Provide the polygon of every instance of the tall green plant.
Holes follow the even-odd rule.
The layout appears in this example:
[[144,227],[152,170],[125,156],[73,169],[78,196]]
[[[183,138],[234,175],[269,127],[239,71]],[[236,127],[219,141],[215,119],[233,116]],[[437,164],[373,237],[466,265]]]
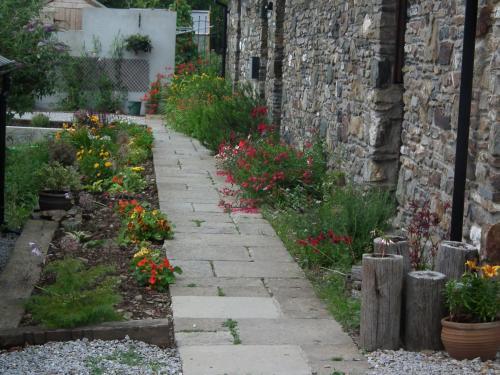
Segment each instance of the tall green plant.
[[[197,47],[193,40],[193,32],[187,32],[176,36],[176,64],[192,61],[197,57]],[[192,28],[193,24],[191,13],[192,9],[186,0],[174,0],[168,9],[177,12],[177,27]]]

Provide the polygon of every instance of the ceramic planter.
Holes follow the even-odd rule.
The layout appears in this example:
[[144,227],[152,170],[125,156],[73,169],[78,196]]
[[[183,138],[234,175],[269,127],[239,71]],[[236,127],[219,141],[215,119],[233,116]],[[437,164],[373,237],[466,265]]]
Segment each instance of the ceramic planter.
[[39,191],[39,204],[40,210],[44,211],[53,210],[69,210],[73,205],[71,198],[70,193],[66,191]]
[[446,350],[450,356],[458,360],[467,359],[473,359],[479,357],[483,360],[494,360],[497,352],[500,348],[500,321],[484,323],[459,323],[449,321],[447,317],[441,320],[442,326],[441,339]]

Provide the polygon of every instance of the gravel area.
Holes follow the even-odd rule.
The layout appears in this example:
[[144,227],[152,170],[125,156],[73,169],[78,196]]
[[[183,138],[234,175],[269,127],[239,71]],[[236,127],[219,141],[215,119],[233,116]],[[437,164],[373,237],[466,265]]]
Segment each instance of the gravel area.
[[14,249],[15,243],[19,235],[15,234],[8,233],[6,234],[0,234],[0,273],[4,269],[9,259],[13,249]]
[[492,361],[482,362],[478,359],[468,361],[468,360],[459,361],[451,358],[444,352],[409,352],[402,350],[396,351],[376,351],[367,355],[368,361],[373,369],[368,372],[368,375],[449,375],[470,375],[475,374],[492,375],[496,375],[500,374],[500,363],[498,360],[494,362]]
[[181,361],[176,350],[164,349],[141,342],[126,339],[118,341],[105,341],[99,340],[91,341],[84,339],[67,342],[54,342],[39,346],[31,346],[19,351],[0,352],[0,374],[5,375],[24,375],[33,374],[40,375],[73,374],[77,375],[112,374],[121,375],[134,374],[151,374],[182,375]]

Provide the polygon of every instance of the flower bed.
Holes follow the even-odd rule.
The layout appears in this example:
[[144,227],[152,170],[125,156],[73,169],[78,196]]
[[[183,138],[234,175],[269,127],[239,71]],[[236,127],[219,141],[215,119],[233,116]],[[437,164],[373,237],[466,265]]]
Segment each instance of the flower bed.
[[[75,195],[76,205],[63,217],[62,224],[48,251],[45,270],[33,296],[27,305],[27,312],[23,320],[22,325],[40,324],[50,328],[67,328],[112,320],[154,318],[165,318],[170,316],[168,285],[175,280],[175,274],[182,271],[173,266],[163,254],[163,241],[173,237],[173,226],[159,209],[151,151],[153,139],[149,128],[121,121],[105,124],[96,116],[86,116],[77,123],[65,126],[63,130],[56,134],[55,147],[60,152],[51,154],[52,162],[58,162],[58,169],[75,168],[80,172],[83,191]],[[61,167],[64,163],[76,166]]]

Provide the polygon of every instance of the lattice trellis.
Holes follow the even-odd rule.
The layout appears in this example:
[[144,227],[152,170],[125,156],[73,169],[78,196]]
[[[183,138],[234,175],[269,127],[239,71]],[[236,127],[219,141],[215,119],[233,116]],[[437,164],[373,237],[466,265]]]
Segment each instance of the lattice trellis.
[[123,59],[123,60],[108,58],[76,58],[79,64],[82,82],[85,90],[94,90],[99,86],[100,80],[107,78],[115,91],[142,92],[146,92],[149,87],[149,61],[144,59]]

